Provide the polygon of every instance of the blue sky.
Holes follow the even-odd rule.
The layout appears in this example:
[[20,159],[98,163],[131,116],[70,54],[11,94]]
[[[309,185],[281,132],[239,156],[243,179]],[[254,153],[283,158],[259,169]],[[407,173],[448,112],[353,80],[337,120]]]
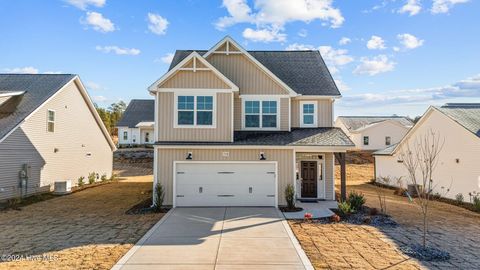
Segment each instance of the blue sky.
[[360,1],[300,0],[222,0],[215,1],[195,0],[147,0],[125,1],[101,0],[20,0],[12,1],[0,0],[0,73],[78,73],[94,99],[102,107],[119,100],[128,101],[133,98],[149,98],[146,88],[167,70],[169,55],[177,49],[208,49],[227,34],[231,36],[249,50],[320,49],[343,95],[336,105],[336,115],[370,114],[375,115],[394,114],[415,116],[423,113],[429,105],[438,105],[448,102],[480,102],[480,2],[471,0],[365,0]]

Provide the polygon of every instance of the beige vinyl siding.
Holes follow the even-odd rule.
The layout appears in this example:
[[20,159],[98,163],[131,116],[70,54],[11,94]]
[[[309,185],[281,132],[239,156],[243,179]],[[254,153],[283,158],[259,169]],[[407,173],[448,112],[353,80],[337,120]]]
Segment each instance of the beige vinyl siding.
[[[110,178],[112,171],[112,151],[110,146],[88,107],[75,82],[70,82],[64,89],[57,93],[55,97],[42,106],[4,141],[0,145],[0,187],[4,188],[7,192],[0,192],[0,199],[19,195],[18,184],[18,175],[23,163],[31,164],[31,175],[28,185],[32,192],[48,189],[57,180],[72,180],[72,185],[76,185],[78,177],[85,176],[90,172],[96,172],[101,175],[105,173]],[[47,132],[47,113],[49,109],[55,111],[55,132]],[[87,153],[91,153],[91,157],[87,157]]]
[[[287,131],[290,129],[289,124],[289,98],[281,98],[280,101],[280,107],[279,105],[280,111],[279,110],[280,115],[280,130],[283,131]],[[242,102],[241,98],[236,95],[234,99],[234,130],[237,131],[242,130]]]
[[300,121],[301,109],[300,103],[303,101],[310,101],[317,102],[317,122],[319,127],[333,127],[333,101],[329,99],[317,99],[313,100],[299,99],[292,99],[291,122],[292,127],[300,127]]
[[328,200],[335,200],[334,185],[335,181],[334,176],[335,174],[334,169],[335,171],[334,162],[334,154],[332,153],[325,153],[325,199]]
[[159,134],[158,139],[161,141],[207,141],[230,142],[232,139],[232,127],[231,118],[233,106],[232,103],[232,93],[216,93],[216,128],[174,128],[175,100],[173,92],[159,92],[158,110],[158,114],[157,118],[159,122],[159,126],[158,130]]
[[285,89],[276,82],[243,54],[232,54],[228,55],[224,54],[211,54],[207,59],[211,64],[227,77],[236,85],[239,87],[240,94],[286,94],[290,93]]
[[230,87],[225,83],[215,74],[211,71],[199,70],[195,71],[197,72],[180,70],[170,78],[160,85],[159,88],[183,88],[192,89],[196,88],[211,89],[230,89]]
[[[287,184],[294,184],[293,175],[294,171],[293,163],[294,155],[292,149],[164,149],[158,148],[157,161],[157,178],[165,188],[165,204],[172,205],[173,201],[173,161],[185,161],[188,152],[192,152],[194,161],[259,161],[259,156],[260,152],[264,152],[268,161],[278,161],[278,201],[279,205],[285,205],[284,191]],[[229,152],[229,157],[223,157],[222,152]]]

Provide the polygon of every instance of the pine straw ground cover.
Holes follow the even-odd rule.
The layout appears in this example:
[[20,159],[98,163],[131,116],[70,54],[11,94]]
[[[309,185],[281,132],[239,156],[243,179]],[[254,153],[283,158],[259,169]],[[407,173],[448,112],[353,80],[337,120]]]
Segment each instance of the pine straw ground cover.
[[151,176],[139,176],[91,188],[65,196],[55,198],[23,207],[19,210],[11,210],[0,213],[0,254],[7,255],[13,254],[19,256],[44,256],[43,259],[31,260],[20,260],[5,262],[0,262],[0,269],[110,269],[161,217],[163,213],[153,213],[142,215],[132,215],[126,214],[127,210],[150,197],[152,188]]

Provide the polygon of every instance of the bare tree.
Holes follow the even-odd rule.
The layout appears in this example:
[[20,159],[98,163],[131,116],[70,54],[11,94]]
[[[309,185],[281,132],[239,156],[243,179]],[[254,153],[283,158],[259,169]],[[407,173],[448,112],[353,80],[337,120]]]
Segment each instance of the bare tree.
[[423,218],[423,245],[426,249],[426,243],[428,223],[428,219],[429,207],[433,191],[438,183],[436,183],[433,177],[434,172],[438,163],[438,157],[443,147],[444,140],[441,140],[439,135],[432,130],[430,130],[422,136],[417,137],[413,143],[406,142],[402,147],[399,156],[403,165],[407,169],[409,181],[414,185],[418,197],[414,199],[421,211]]

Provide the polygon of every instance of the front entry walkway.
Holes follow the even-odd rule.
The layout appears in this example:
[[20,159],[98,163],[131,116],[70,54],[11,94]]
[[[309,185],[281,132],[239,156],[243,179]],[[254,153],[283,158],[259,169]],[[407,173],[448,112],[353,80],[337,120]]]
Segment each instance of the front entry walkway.
[[219,208],[176,208],[172,210],[149,231],[112,269],[253,269],[313,269],[312,265],[301,248],[287,223],[278,209],[270,208],[217,207]]

